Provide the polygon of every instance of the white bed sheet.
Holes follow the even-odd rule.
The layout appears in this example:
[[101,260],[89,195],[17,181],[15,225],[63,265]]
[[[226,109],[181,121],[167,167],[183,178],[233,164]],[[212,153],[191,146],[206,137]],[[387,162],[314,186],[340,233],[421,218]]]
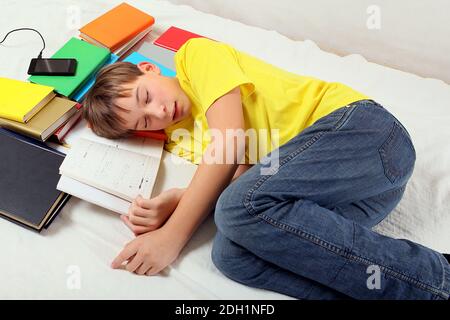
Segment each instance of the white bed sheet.
[[[325,80],[342,82],[373,97],[399,118],[409,131],[414,141],[417,153],[416,167],[403,199],[391,215],[375,228],[379,233],[398,238],[406,238],[442,251],[450,251],[450,130],[450,86],[439,80],[426,79],[368,62],[360,55],[341,57],[322,51],[311,41],[292,41],[279,34],[200,12],[186,6],[178,6],[162,1],[129,0],[127,2],[154,15],[156,22],[150,40],[158,35],[172,24],[212,38],[229,43],[240,49],[293,72],[317,77]],[[39,235],[0,219],[0,253],[0,299],[43,299],[48,298],[73,299],[286,299],[290,297],[271,292],[247,287],[227,279],[212,264],[210,254],[215,228],[211,218],[205,221],[177,260],[161,276],[149,277],[136,276],[124,271],[112,270],[109,266],[110,262],[133,236],[116,214],[73,197],[48,230]],[[44,55],[49,56],[71,37],[79,35],[76,29],[122,1],[82,1],[11,1],[1,0],[0,17],[1,37],[7,30],[24,26],[35,27],[43,33],[47,43]],[[12,34],[6,44],[0,46],[0,75],[25,80],[29,59],[35,57],[41,47],[39,36],[27,32]],[[81,14],[77,21],[77,11]]]

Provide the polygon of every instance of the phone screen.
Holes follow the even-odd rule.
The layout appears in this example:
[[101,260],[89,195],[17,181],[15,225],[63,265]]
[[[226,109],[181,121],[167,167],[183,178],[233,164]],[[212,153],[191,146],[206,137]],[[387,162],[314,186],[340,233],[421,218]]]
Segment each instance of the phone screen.
[[76,62],[74,59],[32,59],[35,60],[31,72],[35,74],[43,73],[48,74],[74,74]]

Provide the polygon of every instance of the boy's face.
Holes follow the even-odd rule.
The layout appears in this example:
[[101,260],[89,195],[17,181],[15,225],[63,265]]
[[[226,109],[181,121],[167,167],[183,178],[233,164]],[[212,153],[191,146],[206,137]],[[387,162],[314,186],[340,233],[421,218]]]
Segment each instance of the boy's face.
[[128,97],[117,98],[116,102],[118,106],[130,112],[119,111],[120,115],[126,122],[127,129],[134,130],[158,130],[166,128],[173,124],[182,120],[189,116],[191,112],[191,105],[190,100],[180,86],[177,78],[162,76],[157,66],[147,62],[142,62],[138,64],[139,69],[144,73],[137,80],[126,85],[130,90],[131,95]]

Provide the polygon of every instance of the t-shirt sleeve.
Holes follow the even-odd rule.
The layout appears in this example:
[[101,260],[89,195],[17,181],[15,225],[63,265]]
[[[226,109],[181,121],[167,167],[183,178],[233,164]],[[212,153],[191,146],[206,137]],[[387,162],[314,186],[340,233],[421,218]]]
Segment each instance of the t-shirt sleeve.
[[198,99],[205,114],[208,109],[216,100],[236,87],[240,87],[242,101],[254,91],[254,85],[250,79],[246,76],[240,66],[236,50],[230,46],[226,44],[203,38],[196,38],[188,41],[180,50],[177,54],[184,73],[194,94]]

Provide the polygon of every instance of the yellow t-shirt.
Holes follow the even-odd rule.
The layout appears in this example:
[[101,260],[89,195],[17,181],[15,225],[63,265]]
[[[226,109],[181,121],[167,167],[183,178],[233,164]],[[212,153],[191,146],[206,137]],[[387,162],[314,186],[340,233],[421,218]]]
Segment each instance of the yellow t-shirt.
[[249,157],[249,149],[246,150],[246,163],[254,163],[272,150],[284,144],[317,120],[339,108],[359,100],[368,99],[368,97],[343,84],[326,82],[315,78],[293,74],[236,49],[226,44],[203,38],[194,38],[185,43],[175,55],[176,74],[182,88],[192,102],[192,115],[165,130],[169,138],[164,149],[195,163],[200,163],[203,153],[211,140],[208,130],[206,111],[216,100],[236,87],[240,86],[245,124],[245,130],[255,129],[259,145],[258,150]]

